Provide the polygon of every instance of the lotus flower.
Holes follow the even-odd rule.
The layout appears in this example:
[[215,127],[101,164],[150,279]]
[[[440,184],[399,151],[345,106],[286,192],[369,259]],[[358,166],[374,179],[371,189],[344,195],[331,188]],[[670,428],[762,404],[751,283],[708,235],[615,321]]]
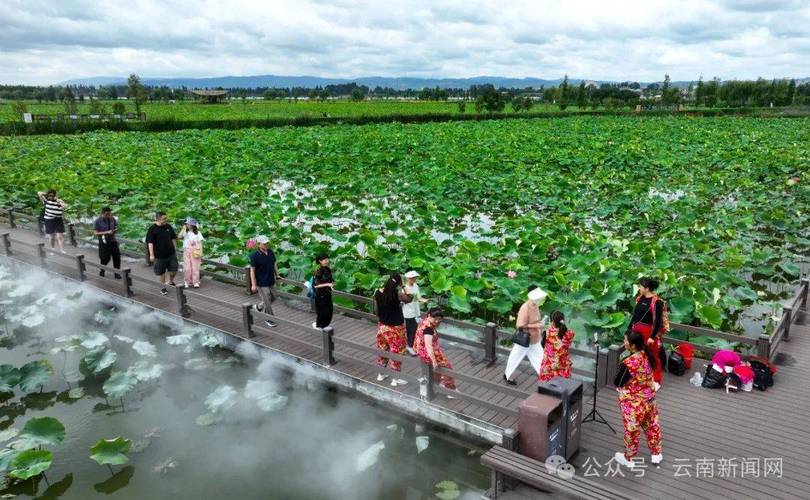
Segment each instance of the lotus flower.
[[248,239],[246,243],[246,247],[249,249],[254,249],[257,245],[254,239],[250,238],[252,239]]
[[511,270],[509,272],[508,270],[506,274],[510,279],[514,279],[517,275],[517,274],[515,271]]

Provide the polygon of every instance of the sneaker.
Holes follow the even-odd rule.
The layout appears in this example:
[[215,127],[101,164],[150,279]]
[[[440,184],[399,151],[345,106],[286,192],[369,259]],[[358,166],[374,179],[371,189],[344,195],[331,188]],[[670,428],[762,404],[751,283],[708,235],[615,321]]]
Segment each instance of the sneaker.
[[122,276],[121,275],[116,273],[115,275],[114,273],[114,278],[117,279],[122,279]]
[[457,389],[454,389],[454,395],[448,394],[446,394],[446,397],[450,400],[454,400],[458,398],[458,396],[457,395],[461,392]]
[[504,381],[509,385],[516,386],[517,384],[517,382],[513,380],[508,379],[504,373],[503,377]]
[[631,469],[634,467],[634,463],[631,461],[627,460],[623,452],[616,452],[614,456],[614,460],[621,465],[627,468]]
[[160,290],[160,294],[163,295],[169,295],[169,291],[164,288],[161,288]]
[[406,385],[408,382],[406,380],[400,379],[392,379],[391,384],[392,387],[396,387],[402,385]]
[[254,305],[255,310],[259,312],[262,312],[264,308],[263,303],[259,303]]
[[200,288],[200,284],[198,283],[196,283],[192,286],[195,288]]
[[380,382],[384,381],[387,377],[388,379],[388,375],[385,375],[380,373],[377,377],[377,381]]
[[661,454],[654,454],[652,455],[651,456],[651,463],[656,466],[658,466],[662,463],[663,459],[663,455]]
[[169,285],[175,287],[177,286],[175,282],[170,282]]
[[412,356],[416,356],[417,354],[413,348],[411,347],[406,347],[407,352]]
[[657,382],[654,382],[654,389],[656,393],[661,387],[661,384]]
[[182,286],[182,288],[191,288],[191,285],[186,283],[185,282]]
[[100,277],[104,277],[105,275],[105,271],[104,269],[100,269],[99,271],[99,275]]
[[264,322],[266,326],[271,328],[276,326],[276,323],[275,323],[270,320],[267,320]]
[[320,329],[317,326],[317,322],[312,322],[311,326],[313,327],[311,328],[318,330],[316,329]]

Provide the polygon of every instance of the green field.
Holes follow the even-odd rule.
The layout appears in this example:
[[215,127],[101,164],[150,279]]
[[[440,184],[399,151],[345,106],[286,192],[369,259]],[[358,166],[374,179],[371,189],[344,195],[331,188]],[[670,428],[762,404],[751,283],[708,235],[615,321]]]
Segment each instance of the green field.
[[[343,100],[321,102],[299,101],[269,101],[257,100],[240,102],[236,101],[223,104],[210,105],[193,102],[163,103],[145,103],[142,108],[149,120],[173,119],[178,120],[226,120],[303,117],[317,117],[406,115],[434,113],[451,114],[459,113],[457,102],[421,101],[389,101],[377,100],[358,102]],[[31,102],[26,104],[29,112],[37,114],[53,114],[66,113],[64,104],[50,103],[39,104]],[[0,122],[16,121],[21,119],[14,114],[13,102],[0,103]],[[531,108],[533,112],[559,111],[557,106],[538,104]],[[89,104],[78,104],[78,113],[89,113]],[[475,113],[474,103],[467,102],[464,111],[469,114]],[[134,104],[126,101],[117,101],[125,104],[127,111],[135,112]],[[111,114],[113,101],[103,101],[106,111]],[[568,111],[576,110],[576,107],[569,107]],[[506,111],[512,111],[507,105]]]
[[[763,321],[779,309],[767,284],[797,280],[800,261],[808,256],[807,214],[810,209],[810,119],[569,117],[551,120],[512,120],[414,125],[393,124],[158,133],[96,133],[26,137],[0,137],[0,202],[37,207],[35,191],[54,187],[71,206],[69,218],[90,217],[107,203],[116,209],[124,236],[141,238],[155,210],[165,210],[176,224],[188,215],[198,218],[209,242],[207,252],[244,265],[246,238],[266,233],[279,251],[282,268],[310,269],[312,256],[320,249],[330,249],[339,289],[369,294],[385,269],[418,268],[432,294],[446,297],[454,315],[494,319],[505,325],[528,284],[537,283],[553,292],[544,309],[559,308],[575,316],[579,333],[596,328],[618,330],[624,323],[638,276],[658,275],[671,305],[673,320],[739,331],[746,320]],[[788,180],[795,172],[804,175],[798,184]]]

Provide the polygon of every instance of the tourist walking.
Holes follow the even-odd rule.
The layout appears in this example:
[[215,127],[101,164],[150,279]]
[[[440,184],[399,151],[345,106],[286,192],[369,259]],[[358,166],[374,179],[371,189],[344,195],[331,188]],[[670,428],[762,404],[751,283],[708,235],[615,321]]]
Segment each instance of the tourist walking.
[[613,458],[621,465],[632,468],[634,464],[633,459],[637,455],[640,436],[642,429],[645,434],[653,465],[659,465],[663,461],[662,448],[662,437],[659,422],[659,414],[655,398],[653,375],[656,359],[650,347],[639,332],[631,331],[625,334],[623,347],[632,354],[621,362],[619,371],[614,382],[618,392],[618,397],[624,428],[624,452],[617,452]]
[[657,281],[651,278],[644,277],[639,280],[639,292],[636,298],[636,303],[628,330],[640,333],[644,337],[645,346],[649,347],[655,360],[653,377],[656,391],[661,388],[663,369],[659,354],[662,345],[661,340],[663,333],[663,323],[665,316],[665,303],[655,292],[659,285]]
[[320,329],[324,328],[330,325],[333,315],[333,302],[332,293],[334,286],[334,281],[332,275],[332,271],[329,265],[330,262],[327,254],[321,253],[314,258],[318,266],[314,274],[313,287],[313,296],[316,313],[316,320],[313,324],[313,328]]
[[[439,341],[439,336],[437,328],[443,319],[443,311],[438,306],[430,309],[424,319],[421,320],[416,330],[414,342],[414,348],[421,360],[425,363],[430,365],[435,369],[440,367],[452,370],[452,365],[441,349]],[[456,390],[455,382],[453,378],[447,375],[434,373],[434,380],[439,383],[447,389]]]
[[539,379],[542,382],[548,381],[555,377],[570,378],[572,365],[569,354],[569,349],[576,333],[567,328],[564,315],[561,311],[555,310],[551,315],[551,322],[544,336],[544,354]]
[[405,274],[406,282],[404,288],[405,292],[412,296],[412,300],[402,305],[402,309],[405,322],[407,344],[406,349],[411,355],[417,355],[414,346],[414,338],[421,315],[420,305],[428,301],[422,298],[417,279],[420,275],[414,270],[410,270]]
[[163,296],[168,295],[168,291],[166,285],[176,286],[174,279],[179,267],[176,252],[176,245],[177,235],[172,226],[168,222],[165,212],[156,212],[155,222],[148,230],[146,237],[149,255],[149,262],[154,265],[154,273],[160,277],[160,281],[162,285],[160,292]]
[[184,287],[188,288],[192,286],[195,288],[200,288],[200,268],[203,256],[203,241],[205,239],[199,229],[197,221],[194,218],[188,217],[181,229],[178,236],[183,242],[183,265]]
[[520,307],[516,321],[516,329],[525,330],[529,333],[529,346],[524,346],[514,343],[508,358],[504,375],[504,380],[510,385],[518,385],[511,377],[526,355],[535,371],[539,376],[543,353],[541,342],[541,334],[545,321],[541,316],[539,307],[545,300],[547,293],[538,287],[530,287],[527,296],[527,300]]
[[[113,215],[111,208],[104,206],[101,211],[101,215],[93,222],[94,233],[98,238],[98,247],[100,264],[106,267],[112,258],[114,269],[120,269],[121,259],[120,249],[116,237],[118,226],[117,221]],[[105,277],[105,269],[99,269],[99,275]],[[115,273],[115,278],[120,279],[120,274]]]
[[[405,352],[406,340],[404,321],[401,304],[410,302],[412,298],[402,287],[402,277],[397,273],[393,273],[386,281],[385,285],[374,293],[375,312],[378,317],[378,322],[376,338],[376,345],[378,349],[398,354]],[[401,362],[397,360],[391,360],[383,356],[378,356],[378,366],[387,367],[395,371],[401,371]],[[403,385],[407,383],[406,380],[394,378],[391,382],[391,386]],[[376,381],[383,381],[389,376],[380,372]]]
[[63,213],[69,206],[61,199],[57,197],[57,193],[54,189],[50,189],[46,192],[38,192],[37,194],[44,206],[43,213],[43,220],[45,228],[45,232],[50,243],[51,248],[57,247],[60,252],[64,252],[64,235],[65,229],[63,217]]
[[[274,288],[279,275],[277,267],[276,258],[273,251],[268,248],[269,239],[264,235],[256,237],[255,241],[258,246],[257,250],[250,254],[250,273],[251,291],[260,295],[262,301],[255,306],[258,311],[263,311],[270,316],[274,315],[272,307],[272,302],[276,300]],[[265,325],[269,327],[275,327],[276,323],[270,320],[266,320]]]

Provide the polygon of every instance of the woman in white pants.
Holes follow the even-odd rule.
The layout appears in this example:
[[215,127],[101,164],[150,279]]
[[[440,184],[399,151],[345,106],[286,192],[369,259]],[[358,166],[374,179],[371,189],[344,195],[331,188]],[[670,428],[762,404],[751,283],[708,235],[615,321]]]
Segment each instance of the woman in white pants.
[[541,344],[541,333],[546,321],[542,317],[539,308],[547,296],[546,292],[539,288],[533,287],[528,293],[528,300],[522,304],[517,315],[516,328],[529,330],[530,342],[528,348],[514,343],[507,362],[504,378],[507,384],[514,385],[518,384],[511,377],[523,359],[527,356],[533,368],[539,375],[543,358],[543,348]]

